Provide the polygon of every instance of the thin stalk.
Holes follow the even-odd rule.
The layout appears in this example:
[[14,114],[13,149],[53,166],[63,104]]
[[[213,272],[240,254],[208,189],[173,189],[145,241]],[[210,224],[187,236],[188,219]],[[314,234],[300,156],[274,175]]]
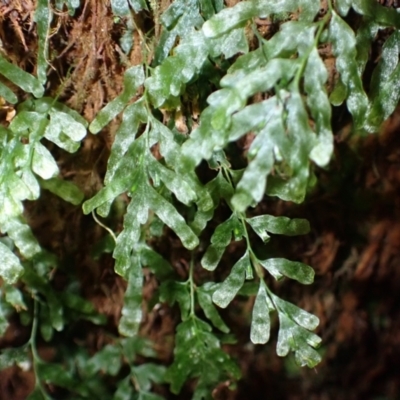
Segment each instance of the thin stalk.
[[303,76],[308,60],[308,58],[313,48],[317,46],[321,35],[326,23],[328,22],[331,17],[331,12],[328,12],[324,17],[322,20],[317,23],[318,29],[316,34],[314,40],[313,44],[309,47],[308,51],[303,56],[301,60],[300,66],[296,73],[295,77],[293,82],[296,87],[298,87],[302,76]]
[[190,316],[194,317],[195,315],[195,306],[194,293],[195,285],[193,275],[194,268],[193,255],[192,255],[189,268],[189,274],[190,294],[190,302],[191,300],[190,307]]
[[41,362],[40,356],[38,355],[36,345],[36,340],[39,318],[39,303],[33,296],[34,303],[34,307],[32,327],[29,342],[28,342],[30,346],[33,360],[33,367],[35,378],[35,386],[41,393],[45,399],[50,399],[46,392],[39,378],[38,363]]
[[116,244],[117,239],[113,231],[99,220],[96,215],[94,210],[93,209],[92,214],[93,218],[98,225],[99,225],[107,231],[108,231],[111,236]]

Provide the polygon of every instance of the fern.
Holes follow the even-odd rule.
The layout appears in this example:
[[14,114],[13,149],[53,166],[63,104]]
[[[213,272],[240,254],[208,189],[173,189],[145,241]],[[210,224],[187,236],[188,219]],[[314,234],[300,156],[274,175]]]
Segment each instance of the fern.
[[[238,366],[222,347],[231,342],[230,328],[217,310],[231,305],[238,294],[254,297],[249,340],[256,345],[269,342],[272,321],[279,321],[276,353],[282,357],[293,351],[297,364],[314,368],[322,359],[317,349],[322,339],[313,332],[320,322],[317,317],[278,296],[272,289],[271,278],[278,281],[288,278],[305,285],[313,284],[314,272],[311,266],[281,257],[261,257],[251,239],[256,235],[266,244],[272,235],[306,235],[311,228],[306,220],[255,213],[266,195],[301,204],[316,181],[314,168],[327,167],[333,154],[332,107],[345,104],[353,119],[353,133],[374,133],[393,111],[400,100],[399,74],[400,24],[397,12],[368,0],[330,0],[326,11],[315,0],[243,1],[225,9],[222,0],[176,0],[162,13],[157,2],[114,0],[110,4],[115,15],[134,21],[130,13],[152,13],[155,33],[148,44],[153,59],[126,69],[123,92],[101,109],[89,125],[78,113],[52,98],[43,97],[48,67],[49,31],[53,16],[48,1],[38,1],[35,17],[38,37],[37,78],[0,56],[0,73],[7,80],[0,84],[0,93],[8,103],[18,104],[17,113],[8,127],[0,129],[0,226],[4,235],[0,242],[1,267],[0,335],[6,331],[8,316],[14,308],[26,323],[32,322],[32,335],[27,344],[18,349],[8,349],[0,354],[0,368],[29,362],[30,352],[37,381],[31,399],[48,398],[44,381],[69,389],[75,398],[95,398],[107,391],[97,372],[120,377],[112,398],[160,399],[151,391],[154,384],[169,383],[172,392],[178,394],[187,381],[194,380],[193,399],[208,399],[219,382],[233,383],[241,377]],[[49,270],[59,262],[40,247],[23,215],[25,200],[37,201],[43,188],[78,206],[84,197],[76,186],[60,178],[57,162],[44,144],[43,138],[73,154],[87,133],[98,134],[118,115],[122,117],[110,152],[103,188],[83,204],[83,213],[108,217],[116,199],[125,192],[129,198],[122,229],[111,246],[116,272],[128,282],[118,328],[120,335],[92,357],[78,349],[68,365],[45,363],[35,351],[38,332],[47,341],[79,317],[99,324],[105,322],[72,286],[60,296],[48,281]],[[168,368],[149,362],[137,365],[137,356],[156,357],[148,342],[139,337],[143,313],[142,290],[146,266],[156,277],[160,285],[154,301],[179,305],[181,320],[176,329],[174,360]],[[171,230],[187,250],[187,278],[178,277],[172,265],[152,248],[157,237],[165,235],[164,226]],[[368,83],[364,74],[377,32],[392,28]],[[231,153],[230,144],[251,134],[253,138],[242,166]],[[331,49],[338,75],[332,88],[327,85],[329,74],[321,48]],[[265,39],[255,24],[256,19],[279,21],[279,30]],[[228,265],[221,260],[232,242],[242,242],[243,253]],[[20,102],[7,81],[36,97]],[[80,3],[75,1],[55,1],[58,10],[67,5],[71,16]],[[187,135],[174,128],[177,116],[186,118]],[[360,23],[356,29],[348,24],[350,8],[359,15]],[[203,234],[213,220],[216,226],[208,243]],[[211,273],[219,268],[226,279],[214,283]],[[225,203],[228,216],[222,222],[218,214],[220,205]],[[128,374],[121,373],[123,364],[130,366]],[[199,110],[198,121],[189,110]],[[210,173],[199,177],[207,165]],[[23,281],[24,290],[14,285]]]

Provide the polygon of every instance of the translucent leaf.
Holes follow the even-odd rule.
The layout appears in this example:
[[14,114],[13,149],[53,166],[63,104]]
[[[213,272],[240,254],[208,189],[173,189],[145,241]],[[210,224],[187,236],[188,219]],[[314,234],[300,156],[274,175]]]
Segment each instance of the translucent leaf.
[[147,192],[142,194],[147,197],[151,208],[163,222],[175,232],[180,239],[182,243],[187,249],[192,250],[198,245],[199,241],[197,237],[191,229],[186,223],[183,217],[176,211],[175,207],[171,205],[171,203],[166,200],[151,187],[146,185],[148,187],[143,187],[143,190]]
[[108,185],[112,180],[118,167],[121,165],[121,161],[136,138],[136,134],[140,124],[147,121],[147,111],[145,108],[143,99],[127,106],[123,112],[122,121],[117,131],[111,150],[110,156],[108,160],[106,176],[104,181]]
[[131,338],[119,339],[122,346],[124,356],[128,359],[130,363],[134,363],[137,357],[137,355],[141,355],[145,357],[156,357],[156,352],[154,351],[152,342],[149,340],[137,335]]
[[[32,102],[28,100],[19,107],[27,107],[29,110],[32,106],[37,112],[46,114],[60,112],[66,114],[73,118],[74,121],[79,123],[85,128],[89,125],[83,116],[82,116],[76,111],[50,97],[43,97]],[[72,121],[61,115],[59,118],[63,121],[66,126]],[[83,136],[82,129],[79,127],[76,133],[78,138]]]
[[197,288],[197,296],[199,303],[205,314],[207,318],[211,321],[213,325],[224,333],[228,333],[230,330],[220,316],[218,312],[214,306],[212,302],[212,295],[214,288],[214,284],[208,282],[202,286]]
[[34,150],[32,160],[32,170],[38,175],[45,180],[52,178],[58,175],[59,171],[58,167],[53,157],[49,151],[41,144],[38,141],[34,146]]
[[183,38],[191,32],[194,27],[200,28],[203,23],[203,19],[200,13],[198,1],[194,0],[175,0],[161,16],[161,21],[166,29],[163,30],[155,51],[155,57],[154,61],[155,65],[159,65],[169,54],[172,48],[175,44],[178,37]]
[[183,321],[189,317],[190,307],[191,302],[188,284],[186,283],[169,280],[162,283],[160,287],[160,300],[167,302],[171,305],[175,304],[175,302],[178,302],[181,313],[181,317]]
[[288,81],[292,78],[296,71],[298,66],[298,61],[277,58],[269,61],[265,67],[261,67],[245,73],[241,71],[231,74],[225,75],[221,81],[221,86],[224,88],[233,88],[238,91],[237,95],[244,101],[249,97],[257,93],[266,91],[274,87],[275,83],[280,80]]
[[89,127],[90,133],[97,133],[124,109],[130,99],[135,96],[137,89],[144,83],[144,72],[142,66],[133,66],[126,70],[124,77],[124,89],[122,93],[106,105],[103,109],[99,111]]
[[202,159],[210,159],[215,151],[222,150],[228,141],[227,132],[220,132],[212,126],[212,120],[214,113],[213,107],[208,107],[201,113],[200,125],[191,133],[190,137],[182,146],[182,152],[184,159],[184,166],[186,170],[190,170],[200,163]]
[[122,363],[121,356],[121,349],[118,345],[110,344],[105,346],[92,357],[88,360],[85,366],[85,372],[90,376],[95,374],[101,371],[112,376],[116,376],[121,368]]
[[[50,285],[49,282],[30,267],[25,267],[25,272],[22,278],[23,282],[33,289],[37,290],[39,292],[44,296],[45,296],[47,301],[41,305],[41,317],[43,320],[47,319],[50,326],[49,326],[60,332],[64,327],[64,313],[62,303],[59,297]],[[45,322],[41,326],[45,327]],[[50,340],[51,337],[47,338]]]
[[140,246],[140,260],[143,266],[148,266],[152,272],[156,275],[157,278],[163,281],[168,277],[172,276],[174,271],[170,263],[164,259],[161,255],[154,251],[153,249],[146,245]]
[[204,268],[210,271],[214,270],[217,266],[219,262],[226,247],[228,246],[232,239],[232,232],[236,240],[242,237],[244,233],[242,225],[236,216],[233,213],[230,218],[224,222],[217,226],[211,238],[211,244],[202,258],[201,263]]
[[72,374],[68,371],[60,364],[39,362],[36,364],[37,372],[43,382],[50,383],[68,389],[72,387],[76,387],[77,383],[72,376]]
[[48,190],[64,200],[74,205],[78,205],[82,202],[84,198],[84,194],[74,183],[57,178],[53,178],[46,180],[41,180],[39,185],[43,188]]
[[300,308],[289,302],[285,301],[274,295],[273,295],[273,301],[277,309],[278,309],[295,322],[300,326],[306,329],[311,330],[316,329],[319,324],[319,319],[314,315]]
[[253,229],[263,241],[267,241],[269,238],[268,232],[275,234],[281,234],[289,236],[299,235],[306,234],[310,231],[310,226],[308,221],[304,219],[291,219],[287,217],[276,217],[269,215],[264,215],[245,219],[250,225]]
[[290,350],[294,351],[295,353],[296,360],[301,367],[306,365],[310,368],[315,367],[321,360],[321,358],[317,351],[312,348],[316,347],[320,344],[321,340],[318,336],[297,325],[292,321],[283,313],[278,313],[280,323],[277,346],[277,352],[278,356],[286,356]]
[[369,132],[374,132],[378,131],[382,122],[388,118],[393,112],[398,104],[400,97],[400,66],[399,62],[400,50],[400,31],[397,30],[387,39],[383,47],[380,60],[372,75],[370,91],[371,105],[367,121],[367,128]]
[[[298,6],[298,2],[289,0],[272,2],[267,0],[259,0],[255,1],[244,1],[236,4],[235,6],[224,9],[203,24],[203,31],[206,37],[213,37],[218,36],[236,27],[246,21],[256,17],[266,18],[269,15],[295,11]],[[314,5],[312,9],[316,9]]]
[[354,33],[347,23],[333,11],[329,29],[329,37],[332,44],[333,53],[336,58],[336,67],[340,75],[340,79],[346,86],[348,91],[347,106],[354,119],[356,128],[363,126],[367,109],[368,100],[363,88],[361,77],[358,70],[356,56],[356,42]]
[[146,10],[148,9],[147,5],[145,0],[129,0],[129,2],[134,11],[137,13],[143,9]]
[[142,298],[143,276],[142,268],[138,258],[132,255],[131,264],[128,274],[128,284],[124,298],[124,305],[122,309],[122,315],[119,324],[118,329],[120,333],[125,336],[132,337],[137,334],[142,318]]
[[186,182],[185,177],[177,174],[173,171],[165,167],[160,163],[156,161],[154,157],[150,153],[147,157],[148,167],[148,171],[153,180],[154,181],[161,180],[170,191],[174,193],[178,200],[184,204],[188,205],[197,199],[196,193],[188,182]]
[[129,13],[129,9],[128,0],[111,0],[111,3],[112,11],[114,15],[123,16],[127,15]]
[[180,44],[175,48],[174,55],[165,59],[161,65],[155,68],[151,77],[147,78],[145,84],[152,102],[155,107],[160,107],[168,98],[177,96],[180,94],[184,84],[188,82],[200,69],[208,56],[208,48],[204,37],[201,32],[193,30],[191,33],[182,38]]
[[86,135],[86,130],[85,126],[81,123],[77,121],[69,114],[65,112],[56,110],[54,108],[49,111],[49,114],[51,119],[52,127],[56,126],[60,128],[58,129],[67,136],[73,141],[78,142],[82,140]]
[[269,317],[270,310],[269,305],[270,301],[266,290],[265,284],[261,279],[259,288],[253,308],[252,317],[250,337],[252,342],[255,344],[264,344],[268,342],[270,334],[270,315]]
[[117,389],[114,394],[112,400],[131,400],[132,396],[132,391],[133,389],[130,382],[130,377],[129,375],[125,378],[120,380],[117,384]]
[[9,62],[4,58],[0,54],[0,73],[16,85],[26,92],[32,93],[36,97],[40,97],[44,94],[44,89],[39,80],[23,70]]
[[37,73],[39,82],[43,85],[45,84],[47,79],[48,55],[48,43],[50,32],[50,26],[52,18],[52,14],[51,10],[49,6],[48,0],[38,0],[35,11],[34,19],[36,23],[37,28],[38,42],[38,46]]
[[[88,214],[95,209],[103,204],[113,200],[119,195],[129,189],[129,176],[124,178],[126,179],[115,180],[97,193],[94,197],[84,202],[82,207],[85,214]],[[108,215],[106,214],[99,214],[105,217]]]
[[313,48],[308,57],[307,63],[304,75],[304,88],[307,94],[307,104],[315,124],[315,129],[317,136],[318,144],[311,150],[310,157],[316,164],[322,167],[327,165],[333,153],[333,136],[331,126],[331,108],[325,86],[328,76],[326,68],[318,53],[317,49]]
[[35,112],[22,110],[15,116],[11,122],[9,127],[13,132],[22,136],[28,137],[30,132],[34,132],[39,131],[42,123],[46,123],[46,116],[42,113]]
[[237,261],[233,267],[229,275],[225,280],[225,281],[218,285],[212,296],[213,302],[222,308],[226,308],[236,295],[242,286],[245,280],[246,271],[249,267],[251,268],[250,258],[247,250],[243,257]]
[[371,45],[377,34],[379,30],[379,25],[374,22],[373,20],[363,19],[360,26],[357,30],[356,37],[357,61],[359,74],[363,73],[366,65],[370,57]]
[[63,10],[63,4],[65,4],[68,6],[69,14],[70,16],[74,15],[74,10],[80,6],[80,0],[56,0],[55,3],[57,9],[59,10]]
[[30,364],[27,349],[24,345],[23,347],[11,348],[5,348],[1,350],[0,357],[0,370],[11,367],[15,364],[17,365]]
[[[50,123],[48,124],[44,133],[45,138],[51,141],[61,148],[71,153],[75,152],[79,148],[80,144],[79,142],[86,136],[86,123],[82,123],[81,118],[77,119],[72,110],[66,112],[65,108],[60,111],[58,106],[56,107],[52,107],[47,111],[50,117]],[[44,108],[49,107],[46,100],[46,102],[38,102],[38,108]]]
[[115,269],[116,273],[126,277],[130,267],[132,247],[139,241],[141,232],[139,227],[146,222],[148,218],[148,206],[145,201],[145,199],[137,192],[133,197],[127,209],[124,219],[124,229],[118,236],[113,256],[116,260]]
[[357,13],[368,16],[376,22],[383,25],[393,27],[400,28],[400,20],[398,16],[398,9],[393,9],[382,5],[377,2],[372,2],[368,0],[352,0],[351,4],[353,8]]
[[[107,185],[113,183],[116,172],[120,169],[128,169],[126,163],[127,158],[130,162],[130,157],[124,157],[135,145],[135,141],[137,132],[141,123],[147,122],[148,116],[148,112],[145,106],[143,98],[136,102],[127,106],[124,110],[121,123],[118,129],[113,143],[108,161],[106,174],[103,182]],[[112,201],[110,200],[100,206],[98,213],[103,216],[108,216]],[[144,150],[140,150],[141,153]]]
[[298,2],[298,6],[301,11],[300,10],[299,17],[300,21],[302,21],[313,22],[319,11],[321,6],[320,2],[313,0],[301,0],[299,1]]
[[7,87],[7,86],[0,82],[0,96],[2,97],[8,102],[12,104],[16,104],[18,102],[18,98],[17,97],[12,90]]
[[352,1],[350,0],[336,0],[335,4],[337,9],[338,9],[339,14],[344,17],[347,16],[349,10],[352,4]]
[[[39,197],[40,193],[40,187],[38,181],[29,169],[25,169],[22,173],[21,178],[22,181],[28,189],[29,191],[29,195],[25,198],[29,200],[35,200]],[[21,199],[21,200],[25,200],[26,199]]]
[[[166,367],[162,365],[158,365],[153,363],[146,363],[141,365],[133,367],[133,372],[140,388],[141,392],[147,392],[151,390],[153,383],[164,383],[164,376],[166,371]],[[162,399],[162,397],[153,395],[155,399]],[[147,398],[150,400],[150,396],[146,397],[143,399]]]
[[307,265],[300,262],[289,261],[289,260],[282,258],[271,258],[264,260],[260,260],[261,265],[276,279],[278,280],[285,276],[289,278],[294,279],[304,284],[309,284],[313,283],[315,273],[313,269]]
[[0,242],[0,258],[2,261],[0,265],[0,274],[6,283],[11,284],[16,282],[23,272],[23,268],[17,256],[4,244]]
[[3,224],[2,229],[7,232],[9,236],[14,242],[23,256],[28,259],[39,253],[41,249],[30,228],[22,218],[23,217],[14,217],[16,218],[11,218],[4,223]]
[[346,100],[348,92],[347,88],[339,78],[333,90],[330,94],[329,99],[330,103],[334,106],[340,106]]
[[196,318],[191,318],[186,321],[178,325],[177,329],[174,354],[174,362],[169,368],[166,375],[166,380],[171,383],[171,391],[175,394],[179,393],[186,379],[191,378],[198,378],[197,387],[202,387],[206,388],[208,393],[211,393],[216,384],[228,378],[237,380],[240,376],[240,371],[236,364],[232,361],[228,354],[221,350],[219,339],[211,333],[211,327],[204,322]]
[[[275,145],[284,161],[282,164],[283,169],[281,174],[270,175],[267,184],[267,193],[273,196],[277,196],[283,200],[301,203],[305,197],[310,177],[309,164],[308,160],[311,150],[316,145],[316,137],[310,126],[308,113],[303,102],[303,97],[297,87],[292,87],[289,97],[286,94],[286,100],[285,108],[288,112],[286,118],[286,133],[278,135],[276,131],[271,132]],[[285,96],[285,92],[283,91],[278,94],[282,97]]]
[[265,192],[267,175],[271,172],[274,163],[273,150],[274,150],[273,135],[280,135],[284,133],[284,128],[282,118],[282,107],[278,106],[273,109],[265,116],[266,124],[264,129],[260,132],[252,143],[248,153],[249,164],[245,170],[242,177],[237,186],[235,194],[232,199],[232,204],[237,211],[242,212],[255,201],[260,202]]
[[210,39],[209,43],[210,50],[210,54],[213,58],[223,54],[226,59],[230,58],[238,53],[248,53],[248,42],[246,37],[244,28],[242,27],[240,28],[231,30],[226,34],[214,39]]
[[214,4],[217,3],[221,3],[221,1],[219,0],[215,1],[211,0],[201,0],[199,1],[202,14],[206,20],[212,17],[215,13],[215,12],[219,12],[223,7],[223,4]]
[[262,130],[269,121],[270,116],[276,116],[273,110],[274,108],[279,107],[276,97],[273,97],[267,100],[247,106],[233,115],[230,128],[229,129],[229,141],[235,141],[249,132],[254,131],[258,132]]
[[10,285],[6,285],[4,288],[5,297],[5,301],[9,304],[13,306],[18,312],[22,310],[27,310],[27,307],[25,303],[23,298],[22,293],[19,289],[15,287]]

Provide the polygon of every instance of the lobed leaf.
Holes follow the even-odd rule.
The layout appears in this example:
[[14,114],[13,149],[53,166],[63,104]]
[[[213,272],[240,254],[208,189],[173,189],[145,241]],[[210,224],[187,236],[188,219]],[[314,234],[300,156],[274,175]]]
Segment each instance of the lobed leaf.
[[168,55],[175,44],[178,37],[182,39],[191,32],[193,28],[200,28],[203,23],[203,17],[200,15],[199,2],[195,0],[175,0],[164,12],[161,17],[161,21],[164,26],[164,28],[160,37],[155,51],[154,62],[155,65],[159,65]]
[[48,58],[48,42],[49,36],[50,26],[52,19],[53,14],[49,4],[48,0],[38,0],[35,11],[34,18],[37,27],[38,43],[37,71],[37,73],[39,82],[43,85],[46,83],[47,77],[47,68],[49,63]]
[[44,146],[38,142],[34,144],[34,149],[32,159],[32,170],[43,179],[46,180],[54,177],[58,175],[59,171],[58,167],[52,155]]
[[28,356],[27,347],[23,345],[22,347],[12,348],[5,348],[1,350],[0,359],[0,370],[11,367],[15,364],[18,365],[29,364],[29,360]]
[[280,323],[277,346],[277,354],[282,357],[287,355],[290,350],[294,351],[297,363],[301,366],[307,365],[309,368],[313,368],[321,361],[321,357],[314,348],[320,344],[321,340],[318,336],[297,325],[292,321],[283,313],[278,313]]
[[6,283],[11,284],[15,283],[22,274],[23,272],[23,268],[17,256],[11,251],[9,247],[4,244],[0,242],[0,258],[2,261],[0,265],[0,275]]
[[332,12],[332,16],[329,28],[329,38],[332,43],[332,47],[333,53],[336,58],[336,67],[340,75],[340,79],[346,87],[348,92],[346,104],[354,120],[355,127],[359,128],[363,126],[368,104],[368,100],[363,88],[361,77],[358,70],[357,65],[356,41],[354,33],[347,23],[334,12]]
[[226,308],[236,295],[240,289],[243,285],[246,277],[246,272],[251,266],[249,254],[246,250],[246,252],[234,265],[229,275],[225,280],[225,281],[218,285],[212,296],[213,302],[222,308]]
[[396,9],[392,9],[386,6],[384,6],[376,2],[372,2],[367,0],[352,0],[351,5],[356,12],[360,14],[364,15],[372,19],[382,25],[393,27],[400,28],[400,21],[398,17],[398,13]]
[[217,226],[211,238],[211,244],[202,258],[201,263],[204,268],[212,272],[217,266],[222,256],[225,249],[229,244],[232,238],[232,232],[236,240],[240,239],[244,233],[243,227],[236,215],[232,214],[230,218],[224,222]]
[[134,66],[127,69],[124,75],[124,88],[123,92],[99,111],[94,119],[89,126],[90,132],[96,134],[123,110],[126,106],[129,100],[135,96],[138,88],[143,84],[145,78],[143,68],[142,66]]
[[83,193],[76,185],[69,181],[62,180],[58,178],[51,178],[53,179],[40,180],[40,186],[45,189],[51,192],[64,200],[74,205],[79,205],[83,201],[84,197]]
[[273,309],[271,301],[268,296],[265,284],[261,279],[260,284],[253,308],[252,317],[250,337],[251,341],[255,344],[264,344],[268,342],[270,334],[270,330],[271,326],[269,312]]
[[191,300],[190,297],[189,288],[186,282],[178,282],[169,280],[162,283],[160,287],[160,300],[167,302],[171,305],[174,305],[176,301],[179,305],[181,313],[181,318],[183,321],[187,320],[189,316]]
[[121,356],[122,358],[121,349],[116,345],[112,344],[108,344],[100,350],[92,357],[88,360],[85,366],[85,373],[91,376],[101,371],[101,372],[106,373],[112,376],[116,376],[118,373],[122,365]]
[[281,234],[289,236],[299,235],[306,234],[310,231],[310,226],[308,221],[304,219],[291,219],[287,217],[275,217],[271,215],[263,215],[254,217],[250,218],[247,218],[246,221],[264,242],[269,240],[269,236],[267,232],[274,234]]
[[148,8],[146,3],[145,0],[111,0],[111,5],[113,13],[114,14],[118,16],[125,16],[130,13],[129,5],[131,6],[133,10],[137,13],[142,10],[147,10]]
[[145,82],[145,86],[148,92],[152,104],[157,108],[164,104],[167,99],[180,95],[183,86],[200,70],[208,55],[208,48],[204,37],[201,32],[193,30],[184,37],[176,48],[173,56],[166,58],[161,65],[155,68],[151,77],[147,78]]
[[135,336],[138,332],[142,317],[142,297],[143,275],[142,268],[138,257],[132,256],[129,270],[125,276],[127,275],[128,286],[127,287],[124,298],[124,303],[121,314],[121,318],[118,327],[119,333],[125,336],[130,337]]
[[196,292],[198,301],[200,306],[203,310],[207,318],[211,321],[214,326],[220,330],[225,333],[229,333],[230,329],[229,328],[222,319],[212,302],[212,295],[215,289],[215,284],[210,282],[206,282],[202,287],[198,287]]
[[14,92],[1,82],[0,83],[0,96],[6,100],[8,102],[12,104],[16,104],[18,101],[18,99]]
[[323,167],[328,164],[333,153],[333,135],[331,125],[331,108],[325,86],[328,76],[326,68],[318,53],[318,50],[314,47],[308,56],[304,77],[304,88],[307,95],[307,104],[315,124],[315,130],[317,134],[317,143],[310,153],[310,159],[314,161],[318,166]]
[[196,391],[206,388],[209,394],[217,383],[226,378],[231,377],[237,379],[240,377],[240,372],[237,366],[231,359],[228,354],[221,350],[219,339],[211,333],[211,327],[206,323],[194,317],[179,324],[177,328],[176,339],[176,343],[174,353],[175,356],[173,364],[168,368],[166,375],[166,380],[171,383],[171,391],[176,394],[179,393],[185,381],[190,378],[198,378]]
[[377,132],[383,121],[387,119],[394,111],[398,104],[400,99],[400,65],[399,61],[400,49],[400,31],[398,30],[391,34],[384,44],[379,62],[373,73],[371,80],[370,92],[371,104],[367,118],[366,129],[370,132]]
[[0,54],[0,73],[13,83],[19,87],[26,92],[32,93],[36,98],[43,97],[44,89],[39,80],[23,70],[9,62]]
[[271,258],[259,261],[262,266],[277,280],[279,280],[284,276],[289,278],[294,279],[304,284],[309,284],[313,283],[315,273],[313,269],[307,265],[300,262],[289,261],[289,260],[282,258]]
[[[222,10],[212,18],[205,22],[202,29],[206,37],[214,37],[219,36],[228,31],[255,17],[266,18],[272,14],[276,14],[296,11],[299,6],[298,2],[292,0],[272,2],[265,0],[258,0],[254,1],[243,1],[238,3],[234,6]],[[301,5],[304,7],[307,15],[306,19],[310,19],[313,13],[315,13],[316,7],[311,0],[303,0]]]

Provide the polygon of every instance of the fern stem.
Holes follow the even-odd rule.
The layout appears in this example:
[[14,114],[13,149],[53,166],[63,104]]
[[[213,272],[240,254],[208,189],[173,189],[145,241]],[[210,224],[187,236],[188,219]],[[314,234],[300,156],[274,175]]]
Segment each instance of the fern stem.
[[194,266],[193,257],[193,253],[190,261],[189,274],[190,294],[190,302],[191,300],[190,307],[190,314],[191,316],[195,316],[195,310],[194,287],[195,286],[193,276]]
[[117,242],[117,239],[113,231],[108,227],[101,222],[96,216],[95,211],[92,211],[92,215],[96,223],[109,232],[115,243]]
[[36,346],[36,341],[37,331],[39,320],[39,303],[33,294],[34,305],[32,327],[29,342],[28,342],[31,349],[33,369],[35,378],[35,387],[39,390],[42,395],[44,399],[50,399],[46,392],[40,380],[38,368],[38,364],[41,360],[38,354]]
[[331,17],[331,9],[324,17],[324,18],[317,23],[318,29],[314,39],[314,41],[307,51],[303,56],[301,60],[300,66],[295,75],[293,83],[296,87],[299,87],[300,80],[304,73],[304,71],[307,65],[309,55],[314,47],[317,47],[323,30],[326,24],[329,20]]

